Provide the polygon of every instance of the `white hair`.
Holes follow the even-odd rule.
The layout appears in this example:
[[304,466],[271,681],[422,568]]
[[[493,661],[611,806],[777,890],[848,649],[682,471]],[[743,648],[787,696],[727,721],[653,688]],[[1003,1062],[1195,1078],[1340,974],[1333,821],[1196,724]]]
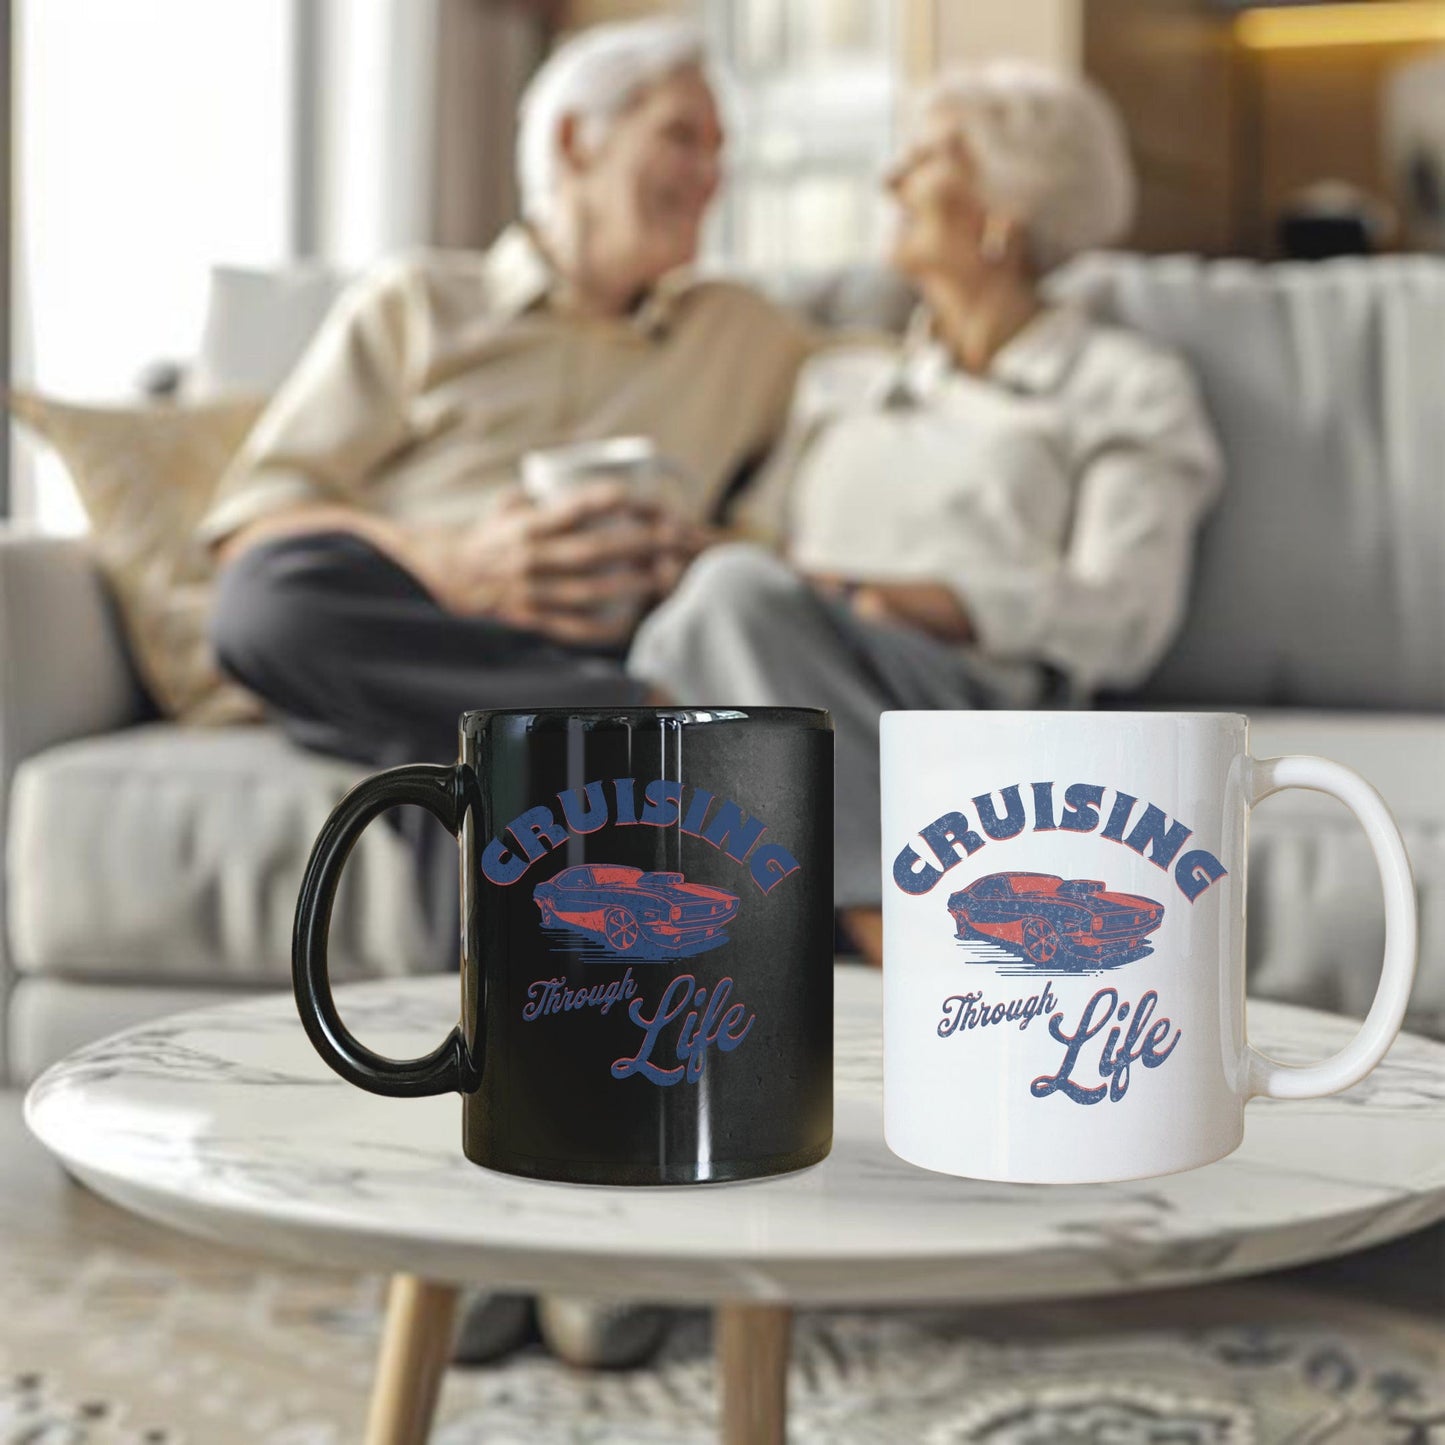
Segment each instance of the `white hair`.
[[557,192],[560,126],[565,116],[576,116],[584,125],[589,141],[596,144],[608,127],[643,90],[683,68],[706,64],[706,43],[699,25],[684,18],[658,17],[593,26],[562,44],[537,71],[522,96],[519,111],[516,165],[522,215],[543,227],[551,220]]
[[1115,242],[1128,230],[1135,214],[1136,182],[1123,127],[1112,103],[1095,86],[1030,61],[995,61],[947,73],[923,94],[921,111],[944,109],[957,113],[960,129],[978,167],[981,199],[1017,217],[1026,229],[1035,265],[1043,272],[1080,252]]

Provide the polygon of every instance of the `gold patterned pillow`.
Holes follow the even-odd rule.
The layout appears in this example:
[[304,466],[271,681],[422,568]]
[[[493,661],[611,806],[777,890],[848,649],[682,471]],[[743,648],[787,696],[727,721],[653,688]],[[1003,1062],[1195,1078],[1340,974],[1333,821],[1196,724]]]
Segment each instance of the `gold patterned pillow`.
[[137,407],[77,405],[18,390],[9,395],[10,411],[48,442],[66,465],[92,526],[94,551],[114,590],[139,671],[162,711],[185,722],[215,724],[255,719],[262,711],[255,698],[219,673],[206,636],[215,576],[209,553],[196,539],[196,527],[209,507],[218,480],[264,406],[261,399],[229,399],[200,404],[160,404]]

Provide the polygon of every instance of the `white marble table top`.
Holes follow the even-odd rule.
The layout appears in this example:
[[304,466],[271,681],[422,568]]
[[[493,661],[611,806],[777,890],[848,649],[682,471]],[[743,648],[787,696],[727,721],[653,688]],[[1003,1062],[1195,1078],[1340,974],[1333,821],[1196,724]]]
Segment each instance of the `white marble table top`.
[[[1363,1248],[1445,1216],[1445,1045],[1404,1035],[1372,1077],[1345,1094],[1317,1101],[1251,1102],[1244,1145],[1231,1157],[1197,1171],[1140,1182],[1089,1186],[1012,1186],[955,1179],[912,1168],[887,1152],[881,1130],[880,977],[870,969],[838,969],[836,1135],[832,1155],[816,1167],[777,1179],[707,1187],[620,1189],[537,1183],[482,1170],[461,1154],[459,1099],[394,1100],[363,1093],[335,1077],[312,1050],[286,993],[176,1015],[84,1048],[43,1075],[26,1098],[29,1126],[85,1183],[122,1206],[192,1233],[310,1261],[521,1289],[558,1289],[659,1300],[762,1299],[816,1304],[1060,1297],[1218,1278]],[[359,1038],[397,1058],[432,1048],[457,1018],[456,980],[437,977],[338,988],[338,1006]],[[1250,1007],[1251,1040],[1285,1062],[1316,1060],[1340,1047],[1356,1024],[1327,1014],[1255,1001]]]

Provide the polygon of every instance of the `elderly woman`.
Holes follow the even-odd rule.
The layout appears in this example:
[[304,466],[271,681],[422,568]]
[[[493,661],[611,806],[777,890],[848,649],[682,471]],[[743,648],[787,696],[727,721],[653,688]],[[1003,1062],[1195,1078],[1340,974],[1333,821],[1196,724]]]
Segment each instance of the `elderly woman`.
[[1104,99],[1088,86],[1033,66],[996,63],[946,79],[925,98],[914,138],[887,181],[900,213],[891,262],[918,287],[923,303],[904,344],[848,345],[816,355],[800,378],[791,434],[752,501],[753,521],[784,534],[787,561],[754,546],[730,545],[699,559],[634,640],[630,670],[693,703],[824,705],[834,713],[837,753],[837,899],[856,946],[876,960],[881,948],[877,737],[883,709],[1026,707],[1086,699],[1096,688],[1135,684],[1156,664],[1182,617],[1196,526],[1220,487],[1220,461],[1189,372],[1157,345],[1045,300],[1040,278],[1074,253],[1119,237],[1130,221],[1134,187],[1120,127]]

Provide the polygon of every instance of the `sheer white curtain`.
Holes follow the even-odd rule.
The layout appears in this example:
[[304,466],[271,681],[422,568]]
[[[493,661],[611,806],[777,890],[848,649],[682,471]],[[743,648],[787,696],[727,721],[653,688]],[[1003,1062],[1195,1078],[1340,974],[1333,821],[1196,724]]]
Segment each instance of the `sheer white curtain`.
[[725,261],[748,268],[821,267],[873,259],[878,255],[887,218],[879,183],[892,148],[900,93],[901,7],[892,0],[812,0],[805,6],[786,0],[706,0],[703,12],[730,79],[729,175],[712,247]]
[[18,19],[18,250],[29,307],[31,374],[38,383],[92,396],[124,391],[147,359],[181,351],[194,340],[211,258],[274,263],[285,251],[289,224],[289,0],[129,0],[121,6],[90,0],[21,0]]
[[379,254],[419,242],[462,247],[484,247],[515,214],[513,163],[516,110],[523,88],[547,49],[549,4],[544,0],[303,0],[319,6],[316,119],[318,153],[314,229],[319,252],[334,263],[353,268]]
[[[17,383],[71,399],[134,400],[139,373],[158,359],[186,360],[195,352],[213,265],[274,267],[305,253],[347,269],[433,235],[436,0],[21,0],[17,10],[16,316],[11,318]],[[48,530],[79,530],[83,521],[63,469],[22,442],[17,445],[13,513]]]
[[[272,265],[285,254],[289,232],[290,0],[130,0],[121,6],[90,0],[21,0],[17,12],[16,375],[18,382],[71,398],[112,399],[133,395],[136,376],[150,361],[189,354],[199,333],[209,266],[218,259]],[[51,529],[77,530],[81,515],[62,470],[48,459],[27,457],[22,448],[13,504],[16,515]]]
[[316,151],[313,231],[317,255],[331,263],[352,270],[389,251],[432,239],[435,114],[433,98],[439,0],[317,0],[319,12],[313,76]]

